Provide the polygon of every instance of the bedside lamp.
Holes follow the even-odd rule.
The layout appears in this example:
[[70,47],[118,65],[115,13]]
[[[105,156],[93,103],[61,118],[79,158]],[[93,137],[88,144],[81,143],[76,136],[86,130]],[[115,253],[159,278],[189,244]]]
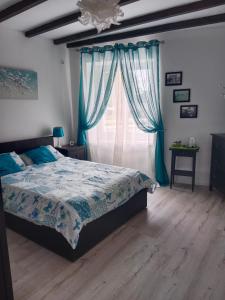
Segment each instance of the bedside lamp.
[[57,147],[61,148],[59,147],[61,147],[60,142],[60,138],[64,137],[64,132],[63,127],[54,127],[53,130],[53,137],[59,138],[58,139]]

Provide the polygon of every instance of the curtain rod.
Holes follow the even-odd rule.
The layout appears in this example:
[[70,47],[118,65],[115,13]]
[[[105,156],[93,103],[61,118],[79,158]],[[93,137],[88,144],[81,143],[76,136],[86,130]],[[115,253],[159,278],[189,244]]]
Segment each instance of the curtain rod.
[[[80,48],[76,48],[75,50],[76,52],[80,52],[80,50],[84,47]],[[162,40],[158,42],[161,44],[165,44],[165,40]],[[95,45],[91,46],[94,47],[94,46]],[[87,46],[88,48],[88,45]]]

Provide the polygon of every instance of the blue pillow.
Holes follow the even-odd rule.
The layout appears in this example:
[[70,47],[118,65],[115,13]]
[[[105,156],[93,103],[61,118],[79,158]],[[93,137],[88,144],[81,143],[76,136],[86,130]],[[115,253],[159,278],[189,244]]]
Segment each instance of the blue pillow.
[[4,154],[0,154],[0,176],[4,176],[9,174],[18,172],[23,171],[23,168],[18,164],[16,162],[11,155],[11,153],[2,153]]
[[38,165],[44,163],[53,162],[57,160],[50,150],[47,148],[43,146],[40,147],[36,148],[28,151],[23,154],[27,155],[33,162],[33,163]]

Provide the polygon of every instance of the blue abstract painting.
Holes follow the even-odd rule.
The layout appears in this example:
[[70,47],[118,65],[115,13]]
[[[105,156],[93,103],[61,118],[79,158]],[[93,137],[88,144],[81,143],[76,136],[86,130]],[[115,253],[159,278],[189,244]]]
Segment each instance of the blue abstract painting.
[[34,71],[17,69],[5,67],[0,67],[0,99],[28,99],[32,100],[34,99],[38,99],[38,87],[37,72]]

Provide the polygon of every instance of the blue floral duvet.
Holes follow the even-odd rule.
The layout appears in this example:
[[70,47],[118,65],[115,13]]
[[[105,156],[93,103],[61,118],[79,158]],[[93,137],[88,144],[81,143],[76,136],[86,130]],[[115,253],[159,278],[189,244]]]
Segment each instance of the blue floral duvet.
[[81,229],[87,224],[128,201],[132,196],[144,188],[148,188],[150,192],[154,191],[156,185],[151,179],[137,170],[73,159],[64,157],[55,162],[39,165],[28,166],[24,171],[2,177],[4,207],[6,211],[39,225],[44,225],[53,228],[62,234],[70,244],[73,249],[76,247]]

